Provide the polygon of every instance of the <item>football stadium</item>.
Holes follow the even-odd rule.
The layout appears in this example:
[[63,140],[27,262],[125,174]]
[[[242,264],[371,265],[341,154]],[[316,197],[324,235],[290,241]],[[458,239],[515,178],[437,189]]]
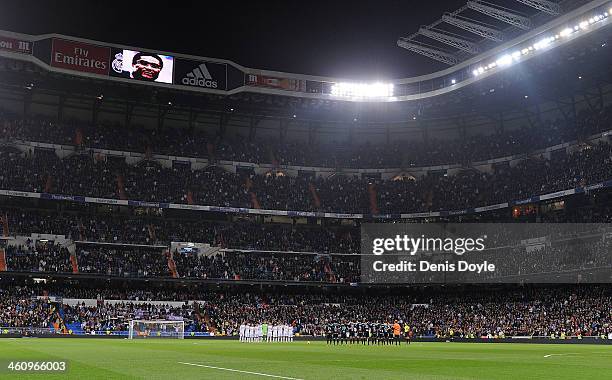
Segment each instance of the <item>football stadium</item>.
[[433,2],[353,1],[176,2],[172,4],[123,4],[64,0],[49,2],[0,1],[0,344],[0,379],[115,379],[612,379],[612,2],[608,0],[453,0]]

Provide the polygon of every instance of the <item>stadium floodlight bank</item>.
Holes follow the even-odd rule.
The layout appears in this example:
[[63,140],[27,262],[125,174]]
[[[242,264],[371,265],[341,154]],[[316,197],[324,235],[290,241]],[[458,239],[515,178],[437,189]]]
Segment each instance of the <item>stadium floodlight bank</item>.
[[130,320],[129,329],[129,339],[161,338],[171,338],[184,339],[184,329],[185,325],[184,321],[160,320]]

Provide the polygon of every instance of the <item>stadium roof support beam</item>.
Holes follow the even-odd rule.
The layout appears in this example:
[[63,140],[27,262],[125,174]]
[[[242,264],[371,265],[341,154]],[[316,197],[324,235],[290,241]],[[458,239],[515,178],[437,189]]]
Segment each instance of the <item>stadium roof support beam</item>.
[[411,51],[417,53],[446,64],[450,65],[450,66],[458,64],[458,58],[452,54],[448,53],[410,41],[403,39],[397,40],[397,45],[401,47]]
[[98,98],[95,98],[92,104],[92,117],[91,122],[92,120],[92,125],[97,125],[98,121],[99,112],[102,104],[102,100]]
[[23,113],[26,117],[27,116],[29,115],[32,102],[33,94],[33,89],[29,89],[24,92],[23,99]]
[[454,47],[472,54],[479,54],[479,49],[477,45],[469,41],[443,33],[434,30],[428,29],[425,27],[420,27],[419,34],[443,43]]
[[60,94],[59,99],[57,111],[57,118],[59,122],[63,121],[65,104],[68,97],[69,96],[65,93],[61,93],[63,94]]
[[289,125],[289,121],[285,119],[281,119],[279,125],[279,140],[283,143],[286,139],[288,129]]
[[503,33],[493,28],[488,27],[483,25],[460,18],[458,18],[452,15],[447,13],[442,16],[442,21],[487,39],[494,41],[499,42],[503,41]]
[[561,6],[558,4],[551,1],[545,0],[517,0],[519,2],[546,13],[556,16],[561,13]]
[[596,113],[602,111],[604,103],[602,96],[601,88],[602,87],[598,86],[600,91],[594,94],[587,90],[578,91],[578,94],[582,96],[583,100],[585,101],[589,108],[591,112]]
[[521,16],[511,12],[501,9],[493,7],[489,5],[481,0],[474,1],[467,1],[467,7],[473,10],[477,11],[486,15],[517,27],[524,30],[529,30],[531,27],[531,21],[527,17]]
[[256,116],[252,114],[249,120],[249,141],[253,141],[255,138],[257,131],[257,127],[259,124],[263,119],[263,117]]
[[158,107],[158,130],[160,131],[163,129],[164,125],[165,118],[169,110],[169,107],[165,106],[164,106],[160,104]]
[[125,124],[127,127],[131,126],[133,115],[134,108],[135,106],[133,102],[128,101],[126,102],[125,119]]
[[308,143],[309,145],[313,145],[315,142],[316,138],[316,134],[319,128],[318,124],[314,123],[315,122],[310,122],[308,125]]
[[198,112],[191,107],[190,106],[189,113],[189,118],[188,127],[189,133],[192,133],[195,127],[195,124],[198,116]]

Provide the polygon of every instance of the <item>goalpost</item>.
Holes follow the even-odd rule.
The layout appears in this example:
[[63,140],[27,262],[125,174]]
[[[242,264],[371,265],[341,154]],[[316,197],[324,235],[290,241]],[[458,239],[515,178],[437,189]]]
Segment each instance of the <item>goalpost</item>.
[[160,320],[130,320],[129,327],[129,339],[152,338],[169,338],[184,339],[184,329],[185,325],[184,321]]

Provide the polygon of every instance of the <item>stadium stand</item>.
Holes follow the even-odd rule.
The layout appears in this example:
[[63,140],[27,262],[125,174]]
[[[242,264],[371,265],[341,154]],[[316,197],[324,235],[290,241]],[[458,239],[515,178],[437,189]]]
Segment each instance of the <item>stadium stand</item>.
[[[601,142],[594,143],[582,142],[570,153],[547,158],[542,155],[527,158],[513,165],[503,164],[492,165],[489,173],[470,166],[453,175],[440,176],[431,174],[418,178],[411,176],[396,177],[390,180],[378,180],[353,176],[335,176],[329,179],[298,177],[269,173],[264,175],[231,173],[215,166],[193,171],[188,167],[164,167],[158,162],[146,159],[135,165],[129,165],[121,158],[101,157],[92,153],[74,154],[61,160],[52,150],[37,149],[23,152],[14,148],[5,148],[0,151],[3,175],[0,179],[2,189],[120,199],[130,199],[153,202],[192,203],[203,205],[306,211],[320,211],[344,213],[394,213],[450,210],[490,205],[597,183],[612,178],[610,170],[610,144]],[[601,120],[584,122],[589,125],[608,125],[608,111]],[[318,202],[312,195],[312,187],[317,194]]]
[[[47,328],[54,323],[74,327],[73,333],[89,334],[93,332],[100,334],[126,332],[128,320],[132,318],[147,319],[182,317],[187,321],[186,331],[210,332],[214,330],[223,335],[237,335],[239,325],[245,321],[279,321],[291,323],[297,334],[323,336],[326,324],[338,321],[383,322],[396,319],[408,322],[417,336],[446,338],[459,337],[471,338],[506,336],[602,336],[612,332],[612,322],[609,311],[612,306],[612,294],[607,286],[560,286],[547,288],[537,287],[489,289],[463,289],[459,292],[439,289],[402,291],[402,294],[378,295],[261,293],[219,292],[203,289],[192,291],[169,290],[149,291],[60,286],[36,286],[3,286],[0,292],[1,305],[0,328],[31,326]],[[56,297],[78,301],[71,305],[55,302]],[[58,313],[53,312],[61,308],[61,321]]]
[[[352,147],[337,147],[321,144],[307,145],[297,142],[285,142],[265,140],[245,141],[244,137],[226,138],[173,129],[160,132],[142,127],[134,127],[127,131],[123,127],[98,125],[93,126],[79,122],[59,122],[44,118],[24,119],[5,113],[3,117],[1,139],[29,141],[93,148],[135,152],[253,163],[263,163],[295,166],[362,169],[369,168],[393,168],[479,162],[501,157],[524,154],[566,142],[580,141],[599,132],[605,132],[611,128],[612,108],[608,107],[594,115],[583,109],[574,120],[547,120],[539,125],[485,135],[481,134],[448,140],[429,139],[421,141],[393,141],[391,145],[365,144]],[[211,143],[214,147],[212,158],[209,154]]]
[[[609,271],[610,233],[600,230],[567,241],[554,236],[534,248],[527,260],[517,254],[527,249],[512,244],[506,235],[493,236],[495,254],[506,258],[487,279],[496,285],[401,284],[401,277],[388,276],[392,284],[367,284],[361,265],[362,226],[372,223],[396,225],[419,223],[610,223],[612,216],[612,116],[607,39],[590,38],[582,45],[566,49],[559,59],[545,57],[520,67],[525,69],[481,80],[466,67],[460,80],[474,82],[443,95],[407,102],[355,103],[326,99],[322,89],[296,96],[261,93],[187,94],[186,89],[106,81],[44,70],[31,63],[0,57],[0,218],[3,227],[0,254],[0,334],[127,336],[130,320],[184,320],[187,336],[236,336],[242,323],[287,323],[300,335],[321,337],[332,323],[404,321],[417,336],[430,338],[573,337],[605,337],[612,333],[612,290],[608,284],[558,285],[560,273],[570,273],[571,282],[584,282],[590,278],[572,272]],[[539,80],[567,77],[567,87],[545,86]],[[432,91],[447,90],[448,77],[442,83],[426,82]],[[514,275],[518,266],[517,284],[496,284]],[[550,285],[522,285],[534,276]],[[404,95],[423,95],[425,90],[412,93],[408,82]],[[179,242],[200,250],[181,250]]]

